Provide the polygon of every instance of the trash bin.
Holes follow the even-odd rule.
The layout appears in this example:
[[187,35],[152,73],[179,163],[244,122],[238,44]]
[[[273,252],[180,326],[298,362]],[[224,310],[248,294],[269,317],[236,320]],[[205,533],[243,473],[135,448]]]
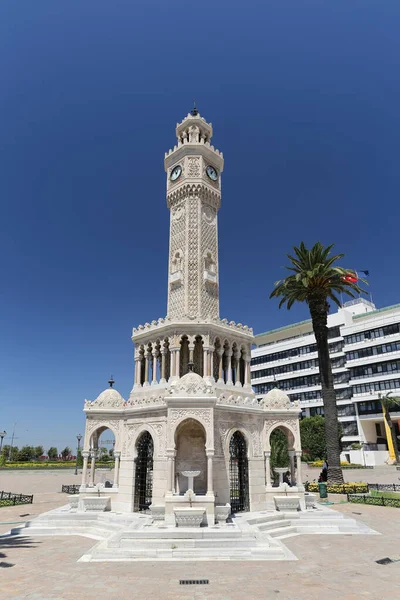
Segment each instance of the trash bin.
[[318,484],[319,488],[319,492],[320,498],[326,498],[328,497],[327,492],[327,484],[324,482],[319,482]]

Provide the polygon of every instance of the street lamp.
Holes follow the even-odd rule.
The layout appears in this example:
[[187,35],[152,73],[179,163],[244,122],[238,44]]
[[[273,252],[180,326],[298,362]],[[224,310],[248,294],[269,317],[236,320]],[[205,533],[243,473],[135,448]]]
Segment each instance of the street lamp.
[[76,462],[75,471],[75,475],[79,474],[78,473],[78,461],[80,449],[80,444],[82,437],[81,433],[76,436],[77,438],[78,444],[77,451]]
[[1,433],[0,431],[0,454],[1,454],[3,442],[4,437],[5,437],[7,432],[6,431],[2,431]]

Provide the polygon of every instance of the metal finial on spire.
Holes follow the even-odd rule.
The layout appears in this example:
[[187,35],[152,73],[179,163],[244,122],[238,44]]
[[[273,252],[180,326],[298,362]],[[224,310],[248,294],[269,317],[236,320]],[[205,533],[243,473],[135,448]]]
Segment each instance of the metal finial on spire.
[[197,116],[199,113],[196,107],[196,103],[194,99],[193,108],[191,112],[192,117],[193,116]]
[[110,388],[112,388],[114,383],[116,382],[113,379],[113,377],[111,373],[110,380],[108,382],[110,386]]

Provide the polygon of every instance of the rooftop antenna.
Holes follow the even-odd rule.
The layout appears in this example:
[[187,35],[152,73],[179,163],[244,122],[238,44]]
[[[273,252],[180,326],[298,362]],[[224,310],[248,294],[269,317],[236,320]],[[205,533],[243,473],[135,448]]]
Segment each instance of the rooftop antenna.
[[192,117],[193,116],[197,116],[199,113],[196,107],[196,101],[194,100],[193,104],[193,108],[191,112]]
[[110,378],[108,382],[110,386],[110,388],[112,388],[114,383],[116,382],[114,380],[112,375],[111,373]]

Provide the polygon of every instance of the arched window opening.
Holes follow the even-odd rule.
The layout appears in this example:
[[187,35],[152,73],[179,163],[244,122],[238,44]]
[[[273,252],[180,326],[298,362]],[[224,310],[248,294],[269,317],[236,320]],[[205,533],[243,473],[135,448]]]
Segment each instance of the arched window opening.
[[232,436],[229,447],[230,455],[230,500],[232,512],[243,512],[249,510],[249,497],[248,474],[248,469],[247,446],[245,438],[241,432],[237,431]]
[[146,510],[152,502],[153,478],[153,460],[154,446],[152,436],[146,431],[141,436],[137,443],[137,455],[135,461],[136,465],[135,472],[135,483],[134,506],[134,511]]

